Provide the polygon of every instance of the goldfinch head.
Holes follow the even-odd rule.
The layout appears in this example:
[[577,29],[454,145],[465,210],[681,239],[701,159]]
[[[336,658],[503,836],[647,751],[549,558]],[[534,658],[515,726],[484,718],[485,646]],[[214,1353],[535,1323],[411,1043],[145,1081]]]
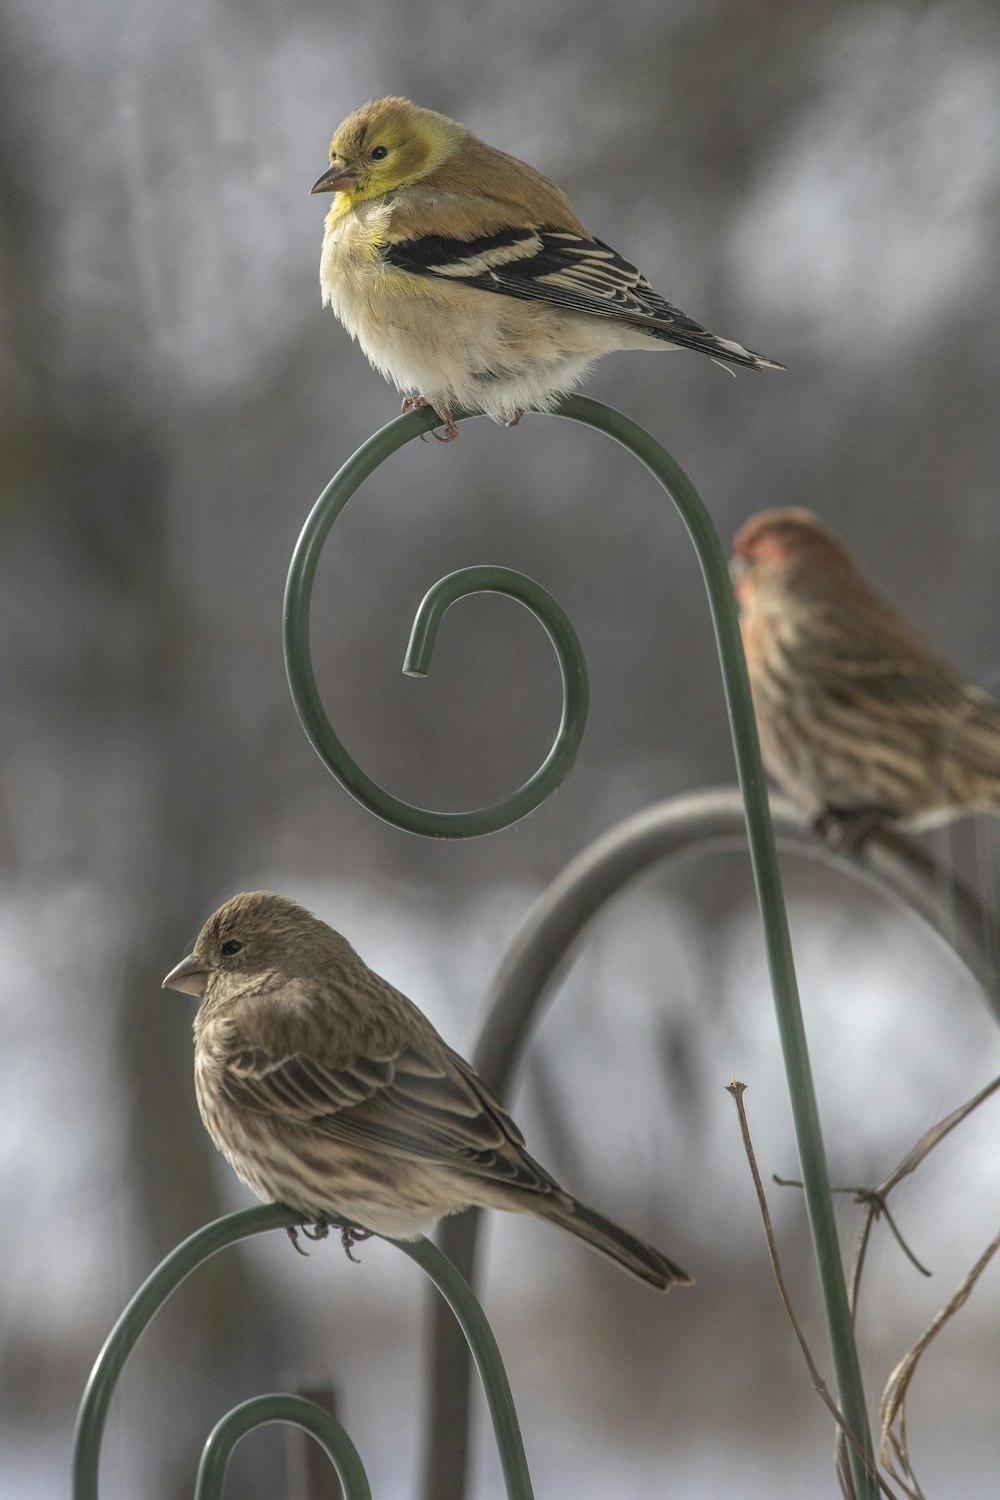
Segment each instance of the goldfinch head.
[[311,193],[330,192],[341,194],[351,203],[377,196],[429,174],[450,157],[469,134],[464,128],[441,114],[417,107],[404,98],[390,97],[367,103],[349,115],[337,129],[329,146],[330,167],[312,187]]

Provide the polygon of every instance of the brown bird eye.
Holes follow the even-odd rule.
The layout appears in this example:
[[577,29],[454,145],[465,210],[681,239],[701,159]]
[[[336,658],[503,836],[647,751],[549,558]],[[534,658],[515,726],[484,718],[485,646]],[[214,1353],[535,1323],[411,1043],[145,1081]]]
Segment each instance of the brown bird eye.
[[233,939],[224,943],[221,948],[221,954],[225,956],[232,956],[241,950],[243,945],[240,941]]
[[389,153],[389,149],[383,145],[379,145],[372,149],[370,155],[370,159],[374,161],[382,160],[387,157]]

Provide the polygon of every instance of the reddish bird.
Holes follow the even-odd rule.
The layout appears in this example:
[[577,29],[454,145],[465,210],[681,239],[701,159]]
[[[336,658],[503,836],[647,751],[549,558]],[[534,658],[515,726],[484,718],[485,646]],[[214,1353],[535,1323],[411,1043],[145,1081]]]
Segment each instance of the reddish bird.
[[1000,812],[1000,707],[985,691],[964,681],[917,633],[899,611],[870,585],[840,541],[807,509],[767,509],[748,520],[735,535],[731,565],[765,768],[780,788],[822,832],[837,841],[858,840],[885,821],[925,827],[976,810]]

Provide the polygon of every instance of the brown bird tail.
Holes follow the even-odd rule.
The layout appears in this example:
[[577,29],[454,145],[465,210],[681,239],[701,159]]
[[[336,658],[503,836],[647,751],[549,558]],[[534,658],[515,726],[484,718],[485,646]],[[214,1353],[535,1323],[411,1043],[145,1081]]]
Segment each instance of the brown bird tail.
[[693,1278],[675,1263],[653,1247],[640,1240],[623,1228],[565,1193],[561,1198],[554,1198],[546,1203],[543,1216],[580,1238],[597,1251],[643,1281],[659,1290],[668,1291],[672,1284],[693,1285]]

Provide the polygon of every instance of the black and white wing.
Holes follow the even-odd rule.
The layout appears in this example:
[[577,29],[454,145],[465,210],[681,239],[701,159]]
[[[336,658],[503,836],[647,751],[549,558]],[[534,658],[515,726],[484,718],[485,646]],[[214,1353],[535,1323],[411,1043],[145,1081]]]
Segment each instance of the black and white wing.
[[730,362],[755,368],[784,368],[734,342],[715,336],[659,295],[639,271],[605,243],[570,231],[528,226],[507,228],[472,240],[429,235],[395,241],[384,251],[387,264],[412,274],[438,278],[521,299],[541,301],[576,312],[614,319],[663,341],[690,348]]

